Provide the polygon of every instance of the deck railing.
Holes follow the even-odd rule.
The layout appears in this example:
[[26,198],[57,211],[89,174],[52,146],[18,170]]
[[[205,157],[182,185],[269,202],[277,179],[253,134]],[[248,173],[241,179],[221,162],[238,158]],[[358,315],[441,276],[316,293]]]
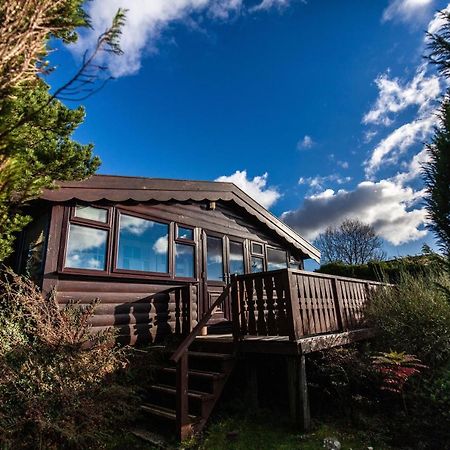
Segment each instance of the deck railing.
[[291,269],[284,269],[275,271],[232,276],[232,299],[234,336],[289,336],[290,340],[296,340],[304,336],[333,332],[340,332],[364,327],[364,309],[367,304],[371,290],[375,289],[382,283]]

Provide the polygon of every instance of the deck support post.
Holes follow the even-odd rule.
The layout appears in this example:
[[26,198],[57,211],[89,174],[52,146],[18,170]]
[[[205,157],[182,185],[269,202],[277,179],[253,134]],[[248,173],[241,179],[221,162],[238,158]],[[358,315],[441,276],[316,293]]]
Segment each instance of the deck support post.
[[258,373],[257,366],[252,358],[248,358],[246,362],[247,382],[247,392],[249,405],[251,409],[257,409],[259,405],[258,396]]
[[287,357],[288,385],[288,389],[290,413],[292,420],[304,431],[310,430],[310,413],[307,381],[306,374],[306,361],[305,356],[303,353],[302,355],[293,357],[291,356]]

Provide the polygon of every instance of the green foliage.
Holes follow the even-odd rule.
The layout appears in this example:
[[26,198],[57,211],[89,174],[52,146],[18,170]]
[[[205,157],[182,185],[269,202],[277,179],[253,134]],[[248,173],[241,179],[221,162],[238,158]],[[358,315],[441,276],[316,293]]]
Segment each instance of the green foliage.
[[352,265],[345,264],[338,262],[325,264],[315,271],[321,273],[377,281],[386,281],[392,283],[396,283],[400,281],[401,273],[406,272],[412,275],[417,276],[432,274],[439,271],[442,266],[442,259],[437,255],[428,252],[424,254],[416,256],[408,256],[386,261],[374,261],[366,264]]
[[[12,250],[14,234],[27,224],[29,219],[22,212],[22,206],[31,199],[39,195],[43,188],[52,186],[54,180],[76,180],[85,178],[95,172],[101,161],[92,155],[92,145],[83,145],[71,140],[72,134],[84,119],[84,111],[81,107],[73,110],[69,109],[58,100],[52,99],[44,82],[40,82],[34,89],[17,89],[16,95],[3,104],[0,116],[0,134],[8,129],[30,111],[40,111],[33,115],[33,119],[9,132],[6,138],[0,141],[0,260],[4,259]],[[48,105],[40,109],[41,105],[48,102]]]
[[443,291],[436,285],[450,286],[450,278],[445,274],[430,276],[415,276],[403,272],[398,286],[379,289],[373,297],[366,312],[368,318],[379,331],[378,338],[380,349],[393,349],[397,351],[415,355],[426,364],[433,368],[447,363],[450,356],[450,306]]
[[90,332],[89,322],[95,307],[95,303],[84,307],[72,303],[63,309],[59,308],[54,295],[44,298],[33,283],[7,271],[0,281],[0,306],[2,313],[0,317],[0,446],[15,448],[101,448],[113,428],[117,429],[131,418],[136,406],[132,389],[118,383],[118,376],[128,363],[125,351],[113,346],[113,335],[109,332],[94,334]]

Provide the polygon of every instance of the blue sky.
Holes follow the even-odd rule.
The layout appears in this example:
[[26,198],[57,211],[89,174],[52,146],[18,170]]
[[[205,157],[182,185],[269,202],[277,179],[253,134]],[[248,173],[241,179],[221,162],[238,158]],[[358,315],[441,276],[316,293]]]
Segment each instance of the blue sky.
[[48,81],[55,87],[71,76],[79,63],[81,54],[107,26],[118,7],[128,8],[127,20],[122,39],[123,56],[105,59],[115,79],[94,96],[83,102],[87,112],[86,120],[74,136],[83,143],[92,142],[103,163],[99,173],[188,179],[225,180],[233,181],[306,237],[312,239],[328,225],[337,224],[347,217],[355,217],[372,224],[384,240],[389,256],[418,253],[424,242],[432,244],[433,240],[424,228],[423,192],[419,172],[420,163],[427,159],[422,144],[431,136],[438,100],[445,87],[422,58],[425,50],[424,30],[437,28],[435,12],[448,4],[437,0],[342,0],[338,2],[331,0],[145,0],[93,0],[87,4],[95,30],[85,32],[77,45],[55,51],[50,59],[58,68]]

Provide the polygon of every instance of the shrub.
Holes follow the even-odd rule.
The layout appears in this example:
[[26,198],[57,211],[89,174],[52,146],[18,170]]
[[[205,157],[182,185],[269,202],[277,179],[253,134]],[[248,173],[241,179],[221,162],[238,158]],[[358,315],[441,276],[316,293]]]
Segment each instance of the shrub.
[[95,302],[85,307],[74,303],[62,308],[57,304],[54,293],[46,299],[32,282],[16,275],[9,270],[2,274],[0,281],[0,446],[18,448],[75,448],[98,447],[106,441],[110,429],[119,427],[131,414],[133,408],[132,391],[118,383],[116,374],[127,365],[125,350],[114,347],[112,331],[95,334],[90,333],[89,320],[95,308]]
[[414,276],[402,271],[398,286],[378,290],[374,295],[367,310],[367,317],[378,330],[378,343],[382,351],[390,349],[415,355],[427,365],[432,368],[445,365],[450,357],[450,306],[443,291],[438,285],[449,286],[450,281],[447,275]]

